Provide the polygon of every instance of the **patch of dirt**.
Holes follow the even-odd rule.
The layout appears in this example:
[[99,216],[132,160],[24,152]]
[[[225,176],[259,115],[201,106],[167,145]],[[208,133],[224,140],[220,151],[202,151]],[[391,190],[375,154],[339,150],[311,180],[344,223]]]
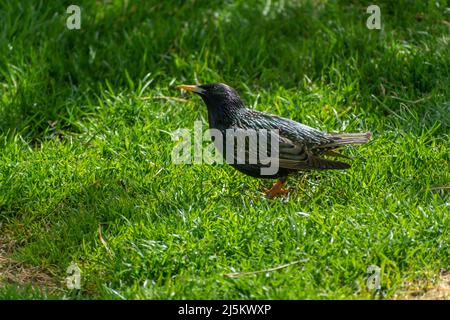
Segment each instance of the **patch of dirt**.
[[58,290],[58,285],[49,274],[39,268],[31,266],[15,261],[10,258],[17,246],[17,242],[13,238],[11,233],[5,230],[4,231],[0,223],[0,288],[8,284],[14,284],[20,287],[24,287],[30,285],[34,288],[38,289],[42,289],[49,292],[53,292]]
[[407,283],[404,287],[408,289],[401,289],[392,299],[411,300],[450,300],[450,270],[446,271],[442,272],[436,282],[431,284],[427,282],[420,281],[416,281],[411,283]]

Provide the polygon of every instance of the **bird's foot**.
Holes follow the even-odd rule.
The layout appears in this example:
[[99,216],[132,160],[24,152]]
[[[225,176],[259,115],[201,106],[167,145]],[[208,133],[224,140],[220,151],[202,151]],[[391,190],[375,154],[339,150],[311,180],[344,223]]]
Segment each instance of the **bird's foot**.
[[275,183],[274,183],[271,189],[265,189],[266,196],[270,199],[274,198],[275,197],[279,194],[286,194],[290,191],[287,189],[283,189],[282,187],[284,183],[285,182],[279,181]]

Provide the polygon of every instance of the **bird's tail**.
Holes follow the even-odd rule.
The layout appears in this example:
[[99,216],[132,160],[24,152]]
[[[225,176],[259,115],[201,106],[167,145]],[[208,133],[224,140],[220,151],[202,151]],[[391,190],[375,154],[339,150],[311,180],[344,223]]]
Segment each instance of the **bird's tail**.
[[372,135],[369,131],[365,133],[344,133],[328,134],[327,138],[329,138],[333,141],[323,147],[327,148],[337,148],[348,145],[362,144],[366,143],[371,139]]

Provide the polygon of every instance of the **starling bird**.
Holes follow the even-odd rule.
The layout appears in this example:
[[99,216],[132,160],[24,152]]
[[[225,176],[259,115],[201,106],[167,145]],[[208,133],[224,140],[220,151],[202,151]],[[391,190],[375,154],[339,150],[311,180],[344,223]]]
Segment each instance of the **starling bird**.
[[[225,84],[218,83],[214,84],[194,85],[181,85],[176,88],[194,92],[199,95],[207,106],[209,127],[221,131],[225,136],[227,129],[241,130],[278,130],[277,140],[278,144],[278,172],[268,175],[261,174],[261,168],[265,166],[261,162],[253,163],[243,163],[229,162],[234,168],[247,175],[260,178],[278,178],[278,180],[267,193],[268,198],[274,198],[277,194],[288,192],[282,188],[288,175],[294,172],[299,171],[334,169],[346,169],[350,167],[349,163],[321,158],[325,156],[349,158],[336,152],[337,149],[348,145],[361,144],[368,142],[371,137],[371,133],[326,133],[289,119],[266,113],[248,109],[234,89]],[[246,152],[248,157],[248,148]],[[222,150],[226,149],[225,145]]]

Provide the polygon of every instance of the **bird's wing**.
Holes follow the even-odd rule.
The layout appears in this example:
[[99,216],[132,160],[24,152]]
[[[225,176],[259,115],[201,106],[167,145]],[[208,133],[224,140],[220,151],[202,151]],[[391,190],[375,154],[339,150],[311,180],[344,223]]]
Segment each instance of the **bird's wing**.
[[255,111],[251,111],[244,117],[240,117],[240,123],[236,126],[242,129],[250,129],[259,130],[264,129],[269,130],[274,129],[279,131],[275,135],[279,143],[278,158],[280,167],[293,170],[324,169],[345,169],[350,167],[348,163],[323,159],[315,152],[316,148],[330,143],[334,141],[327,137],[327,134],[318,130],[291,120],[277,116]]
[[246,114],[239,117],[239,122],[235,125],[241,129],[268,130],[274,129],[279,131],[276,133],[279,147],[278,153],[279,165],[282,168],[296,170],[325,169],[345,169],[351,166],[345,162],[335,161],[320,158],[318,154],[323,153],[322,146],[332,143],[333,141],[326,133],[289,119],[265,113],[246,109]]
[[279,142],[279,166],[282,168],[297,170],[320,169],[346,169],[350,167],[350,165],[343,162],[330,160],[321,158],[310,150],[308,148],[305,144],[299,144],[298,142],[294,142],[285,137],[280,137]]
[[289,119],[266,113],[245,109],[245,115],[241,115],[239,119],[238,127],[258,130],[263,129],[269,130],[274,129],[279,130],[280,134],[281,135],[288,138],[294,142],[307,145],[311,148],[327,144],[334,141],[328,137],[327,133],[321,131],[295,121]]

